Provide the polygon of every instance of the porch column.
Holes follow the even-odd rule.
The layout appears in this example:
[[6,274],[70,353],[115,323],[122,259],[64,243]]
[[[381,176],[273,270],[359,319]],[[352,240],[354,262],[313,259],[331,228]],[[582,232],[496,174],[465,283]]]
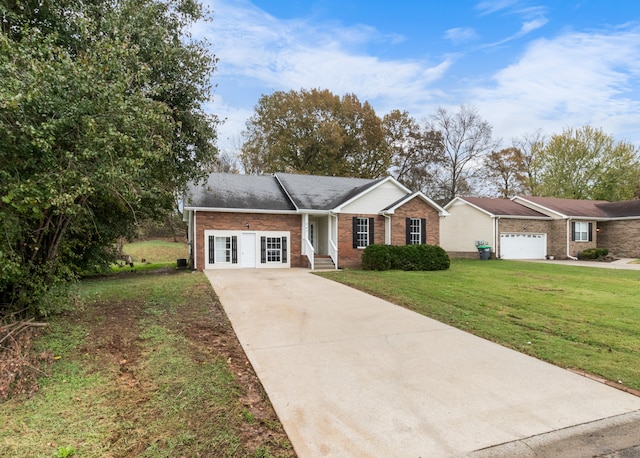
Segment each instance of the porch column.
[[307,255],[307,244],[304,242],[306,241],[308,237],[309,225],[309,214],[304,213],[306,214],[302,214],[302,232],[301,234],[302,238],[301,243],[302,249],[302,253],[303,255]]
[[382,214],[385,218],[385,244],[387,245],[391,245],[391,216],[387,214]]

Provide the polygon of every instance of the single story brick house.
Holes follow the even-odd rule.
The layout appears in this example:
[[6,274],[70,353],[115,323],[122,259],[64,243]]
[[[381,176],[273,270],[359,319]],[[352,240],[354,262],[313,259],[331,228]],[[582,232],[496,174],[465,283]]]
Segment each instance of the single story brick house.
[[226,268],[257,268],[316,267],[320,264],[330,268],[355,267],[360,266],[362,250],[370,244],[439,244],[440,220],[448,213],[421,192],[412,192],[392,177],[377,179],[346,178],[282,173],[266,176],[212,173],[205,184],[190,186],[183,203],[185,220],[188,224],[188,239],[190,247],[190,266],[196,270]]
[[615,202],[524,196],[517,196],[511,199],[504,199],[469,197],[456,197],[443,208],[450,214],[441,224],[441,246],[453,257],[477,257],[476,242],[483,241],[490,244],[493,257],[504,259],[542,259],[552,256],[557,259],[575,259],[584,249],[600,247],[609,249],[610,254],[617,257],[640,257],[640,200]]

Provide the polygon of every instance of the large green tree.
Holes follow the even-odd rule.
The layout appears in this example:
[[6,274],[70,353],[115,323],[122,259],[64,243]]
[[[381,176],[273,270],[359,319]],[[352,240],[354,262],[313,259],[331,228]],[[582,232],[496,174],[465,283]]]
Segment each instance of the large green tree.
[[67,1],[29,0],[1,2],[3,23],[0,38],[0,246],[0,312],[19,310],[29,313],[47,313],[53,291],[84,269],[108,262],[115,238],[131,234],[139,220],[160,216],[173,209],[174,196],[189,180],[199,178],[215,161],[216,118],[206,115],[201,107],[210,94],[210,78],[216,61],[206,50],[204,44],[191,40],[187,32],[189,25],[203,16],[199,4],[188,0]]
[[610,135],[604,133],[601,129],[586,126],[576,129],[565,129],[562,134],[553,135],[539,152],[536,159],[540,170],[538,191],[539,195],[567,198],[617,201],[631,199],[636,195],[640,178],[640,164],[638,158],[638,149],[630,143],[616,140]]
[[255,108],[255,112],[247,122],[243,137],[240,158],[246,173],[253,174],[280,172],[290,172],[327,175],[375,178],[386,174],[391,161],[381,121],[368,102],[361,103],[355,95],[349,94],[340,97],[327,90],[312,89],[286,92],[279,91],[261,97]]

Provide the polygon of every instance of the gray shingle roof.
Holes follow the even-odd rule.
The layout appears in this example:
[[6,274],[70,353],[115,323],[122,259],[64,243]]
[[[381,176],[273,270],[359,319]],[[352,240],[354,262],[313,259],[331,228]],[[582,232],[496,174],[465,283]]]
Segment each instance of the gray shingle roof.
[[293,174],[283,173],[277,173],[276,176],[282,184],[298,209],[307,210],[330,210],[349,200],[372,186],[381,180],[366,179]]
[[508,199],[476,197],[460,197],[465,201],[494,215],[499,216],[511,216],[534,217],[544,217],[548,216]]
[[255,176],[219,173],[212,173],[206,184],[198,186],[190,185],[184,207],[239,209],[274,210],[280,211],[296,210],[292,203],[273,176]]
[[631,201],[611,202],[603,203],[597,205],[600,209],[606,213],[608,217],[614,218],[627,217],[640,217],[640,200],[629,200]]

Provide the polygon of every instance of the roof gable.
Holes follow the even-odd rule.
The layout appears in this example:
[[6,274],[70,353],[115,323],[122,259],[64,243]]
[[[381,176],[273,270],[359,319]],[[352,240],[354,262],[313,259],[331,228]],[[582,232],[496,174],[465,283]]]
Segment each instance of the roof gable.
[[448,216],[449,214],[446,210],[430,199],[424,194],[419,191],[407,195],[395,202],[391,204],[387,207],[382,210],[383,213],[388,213],[393,214],[395,210],[413,199],[418,198],[422,200],[435,209],[442,216]]

